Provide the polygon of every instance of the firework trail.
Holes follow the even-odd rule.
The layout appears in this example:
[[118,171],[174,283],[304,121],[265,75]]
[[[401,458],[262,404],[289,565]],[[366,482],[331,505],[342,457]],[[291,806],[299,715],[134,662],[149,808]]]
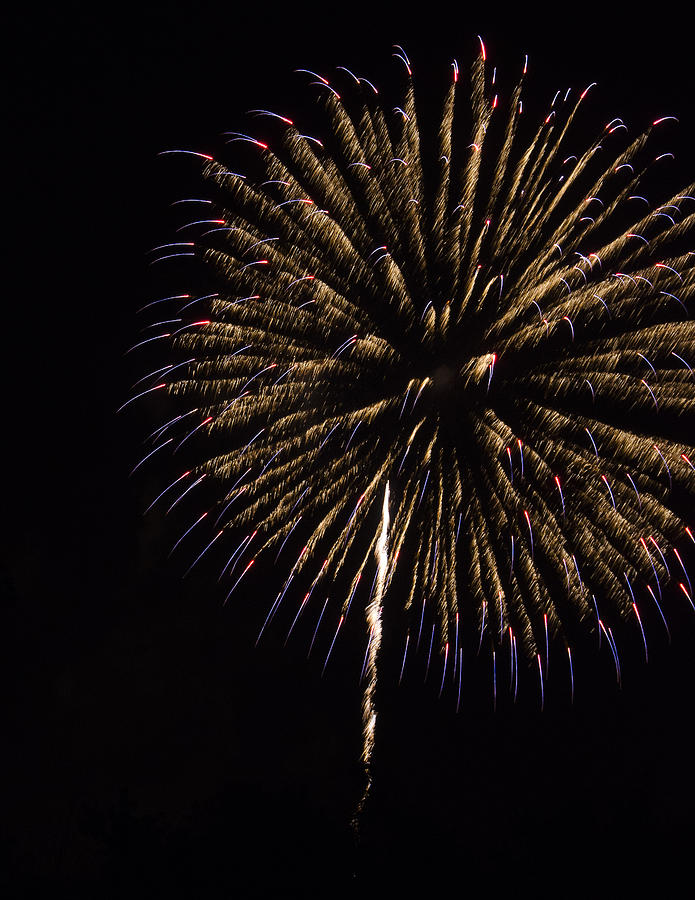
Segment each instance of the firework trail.
[[[384,594],[408,621],[406,651],[440,661],[441,683],[460,681],[465,633],[491,649],[496,693],[501,661],[509,659],[510,689],[516,697],[519,653],[529,661],[543,695],[551,646],[558,644],[574,694],[572,634],[592,629],[620,667],[613,627],[620,619],[632,619],[647,649],[645,618],[664,617],[664,585],[673,580],[682,603],[694,603],[683,551],[692,540],[692,500],[695,490],[693,435],[695,332],[693,325],[695,184],[654,205],[646,196],[670,155],[653,151],[653,134],[669,127],[666,116],[634,138],[617,118],[581,149],[573,137],[588,92],[556,94],[536,130],[526,137],[521,95],[527,67],[514,89],[499,92],[482,44],[465,89],[455,63],[436,133],[420,133],[410,62],[397,47],[405,88],[399,106],[386,105],[372,83],[341,67],[334,86],[323,76],[307,72],[330,123],[320,139],[302,132],[287,116],[256,109],[262,138],[234,132],[229,140],[248,153],[253,177],[230,170],[207,154],[179,150],[200,165],[206,193],[180,202],[189,215],[174,242],[157,249],[156,262],[192,257],[206,264],[211,288],[150,304],[165,313],[137,346],[168,346],[171,358],[136,388],[137,396],[162,391],[179,401],[178,415],[152,433],[147,459],[166,446],[188,465],[154,502],[191,513],[181,543],[197,561],[226,547],[221,575],[228,599],[259,558],[285,565],[288,574],[265,616],[262,632],[280,612],[313,627],[310,649],[323,645],[326,663],[354,601],[366,610],[370,634],[365,662],[365,761],[368,766],[374,734],[376,669]],[[216,484],[216,504],[199,508]]]
[[379,537],[375,552],[377,567],[373,596],[366,609],[366,616],[369,632],[369,638],[366,663],[367,683],[364,690],[362,703],[363,725],[363,750],[362,757],[367,780],[363,795],[357,809],[357,820],[365,804],[371,787],[371,761],[374,743],[377,713],[374,699],[377,683],[377,660],[382,638],[382,612],[389,565],[389,549],[388,542],[390,518],[389,513],[389,486],[388,481],[385,486]]

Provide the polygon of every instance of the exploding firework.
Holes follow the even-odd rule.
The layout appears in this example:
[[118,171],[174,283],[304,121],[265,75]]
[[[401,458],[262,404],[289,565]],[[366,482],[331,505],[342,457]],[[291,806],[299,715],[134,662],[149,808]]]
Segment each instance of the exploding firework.
[[287,566],[277,594],[260,617],[263,632],[282,609],[292,632],[300,620],[309,622],[310,649],[323,643],[324,668],[350,611],[359,606],[366,621],[364,666],[364,754],[368,767],[376,718],[374,695],[385,605],[403,613],[406,657],[419,651],[439,683],[461,684],[464,634],[492,650],[492,672],[503,651],[516,697],[519,655],[529,660],[543,690],[550,646],[560,646],[573,691],[571,636],[578,624],[601,635],[621,673],[612,625],[632,617],[647,654],[643,608],[667,622],[663,599],[667,581],[686,605],[694,602],[682,548],[694,537],[686,517],[695,489],[692,438],[695,332],[689,315],[693,301],[695,185],[659,204],[649,202],[645,186],[668,158],[651,147],[664,118],[633,139],[620,118],[608,123],[592,143],[576,148],[576,120],[589,92],[557,94],[536,130],[524,135],[520,82],[500,96],[482,46],[465,88],[454,63],[438,126],[432,134],[420,133],[409,58],[396,48],[404,89],[400,106],[386,105],[372,82],[340,67],[334,83],[308,71],[329,123],[319,140],[281,114],[261,109],[261,137],[232,133],[231,142],[248,145],[258,177],[246,177],[205,154],[184,151],[200,164],[206,194],[180,203],[194,212],[180,229],[182,240],[157,249],[159,260],[193,256],[207,266],[210,288],[161,300],[150,308],[168,310],[142,344],[165,343],[174,355],[138,392],[164,391],[180,403],[175,417],[155,430],[146,460],[168,447],[194,460],[153,502],[171,509],[206,496],[179,539],[196,563],[216,546],[227,600],[258,561]]

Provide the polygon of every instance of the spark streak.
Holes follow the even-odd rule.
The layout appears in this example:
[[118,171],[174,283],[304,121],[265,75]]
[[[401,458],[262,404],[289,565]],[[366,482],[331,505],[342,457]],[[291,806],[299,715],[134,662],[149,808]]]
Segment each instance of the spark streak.
[[390,524],[389,507],[389,484],[387,480],[384,491],[380,531],[375,551],[377,566],[377,577],[374,595],[366,609],[366,615],[370,638],[367,662],[367,682],[364,689],[362,701],[363,741],[362,759],[367,782],[356,813],[357,819],[365,804],[372,784],[371,771],[371,760],[373,751],[377,714],[375,702],[375,694],[377,683],[377,661],[382,639],[382,612],[389,565],[389,528]]

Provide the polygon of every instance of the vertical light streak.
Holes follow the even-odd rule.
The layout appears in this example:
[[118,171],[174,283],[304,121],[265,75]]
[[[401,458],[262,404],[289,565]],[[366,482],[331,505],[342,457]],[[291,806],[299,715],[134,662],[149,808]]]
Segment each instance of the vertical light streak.
[[353,824],[355,829],[368,797],[372,782],[371,771],[371,761],[373,752],[377,714],[375,699],[378,672],[377,665],[382,636],[382,621],[383,601],[387,582],[389,551],[389,528],[390,524],[389,505],[390,488],[387,480],[384,491],[380,532],[375,551],[377,566],[377,576],[374,594],[366,610],[366,616],[370,637],[367,654],[366,683],[363,693],[362,704],[363,742],[362,759],[366,780],[366,785],[357,809]]
[[441,681],[439,691],[439,698],[442,695],[446,677],[447,665],[448,661],[449,649],[449,642],[445,642],[445,650],[443,668]]
[[497,683],[496,660],[496,654],[494,648],[492,651],[492,668],[493,690],[493,712],[496,712],[497,694]]
[[461,696],[462,680],[463,658],[463,648],[460,648],[458,654],[458,684],[457,699],[456,710],[458,714],[460,707]]
[[340,629],[344,621],[344,615],[341,615],[337,628],[331,643],[327,654],[324,663],[322,670],[322,675],[324,674],[331,654],[338,636]]
[[431,631],[431,635],[429,644],[425,676],[425,682],[428,676],[430,667],[433,644],[434,640],[435,628],[435,624],[433,623]]
[[399,677],[398,684],[400,685],[402,682],[406,661],[408,651],[410,634],[408,633],[406,636],[405,646],[402,661]]
[[314,630],[307,655],[307,659],[311,654],[313,648],[323,616],[326,610],[330,598],[328,595],[325,600],[316,626]]

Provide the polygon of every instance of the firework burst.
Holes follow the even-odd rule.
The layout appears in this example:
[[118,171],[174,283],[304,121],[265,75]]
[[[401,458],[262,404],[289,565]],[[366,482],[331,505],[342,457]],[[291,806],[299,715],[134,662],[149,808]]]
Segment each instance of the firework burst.
[[323,637],[326,663],[353,605],[362,607],[368,630],[364,667],[365,763],[369,764],[375,723],[374,692],[385,602],[407,615],[405,657],[419,647],[429,669],[439,657],[438,681],[460,683],[464,632],[508,659],[515,695],[519,656],[529,659],[543,689],[550,644],[561,646],[572,679],[571,632],[577,622],[603,636],[621,674],[612,624],[632,617],[645,644],[642,607],[663,615],[664,584],[674,582],[685,605],[694,601],[681,546],[694,538],[686,516],[695,491],[695,453],[683,438],[692,435],[695,345],[693,321],[695,185],[654,206],[643,187],[666,160],[651,147],[662,119],[634,138],[619,118],[607,124],[590,144],[577,150],[575,121],[588,94],[557,93],[535,132],[521,138],[523,74],[517,86],[500,94],[482,48],[465,88],[454,63],[436,134],[420,134],[410,62],[397,47],[405,87],[399,106],[386,105],[371,81],[340,68],[333,83],[307,72],[330,123],[319,140],[280,114],[261,109],[262,138],[233,133],[231,142],[248,145],[263,173],[253,180],[198,152],[206,194],[183,203],[196,212],[181,228],[182,241],[158,249],[158,259],[192,256],[206,263],[211,289],[167,298],[154,308],[168,311],[143,343],[166,343],[176,355],[137,391],[165,391],[181,403],[176,417],[156,430],[148,457],[186,445],[194,461],[155,501],[170,508],[190,502],[204,483],[216,484],[216,505],[196,512],[182,537],[196,558],[228,545],[221,570],[227,600],[258,561],[288,562],[279,591],[261,617],[264,630],[281,609],[289,608],[292,632],[299,620],[310,620],[311,648]]

